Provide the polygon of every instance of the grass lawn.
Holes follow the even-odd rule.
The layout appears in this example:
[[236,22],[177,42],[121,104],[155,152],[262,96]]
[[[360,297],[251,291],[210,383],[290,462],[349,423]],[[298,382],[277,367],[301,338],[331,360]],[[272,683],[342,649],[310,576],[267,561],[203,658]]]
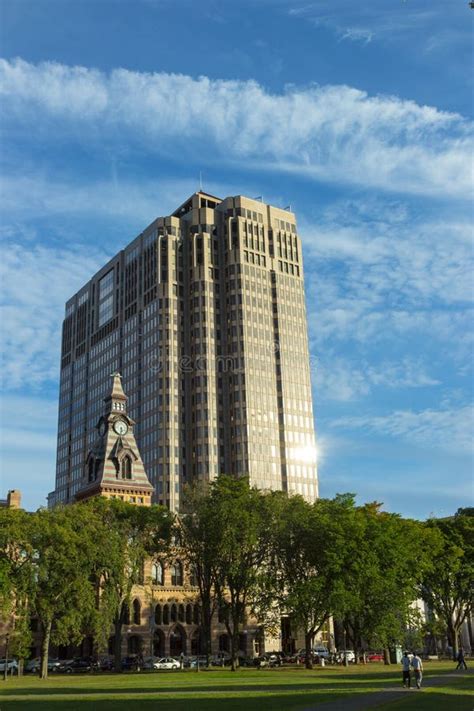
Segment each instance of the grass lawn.
[[[388,687],[401,686],[401,673],[396,667],[373,664],[365,667],[335,667],[317,668],[311,671],[300,668],[265,670],[242,669],[235,673],[226,670],[135,673],[116,675],[111,674],[81,675],[52,675],[46,682],[31,676],[0,681],[0,711],[96,711],[157,711],[212,711],[224,707],[230,711],[277,711],[281,709],[305,709],[322,702],[368,694]],[[441,709],[472,710],[474,698],[468,696],[468,686],[471,679],[461,676],[442,687],[407,692],[407,697],[398,702],[382,705],[379,709],[408,710]],[[453,670],[452,662],[431,662],[425,672],[424,678]]]
[[413,689],[407,692],[405,697],[399,700],[384,704],[372,707],[371,711],[433,711],[438,709],[448,711],[471,711],[474,707],[474,681],[472,677],[468,678],[464,677],[454,681],[448,686],[443,685],[430,688],[424,688],[420,691]]

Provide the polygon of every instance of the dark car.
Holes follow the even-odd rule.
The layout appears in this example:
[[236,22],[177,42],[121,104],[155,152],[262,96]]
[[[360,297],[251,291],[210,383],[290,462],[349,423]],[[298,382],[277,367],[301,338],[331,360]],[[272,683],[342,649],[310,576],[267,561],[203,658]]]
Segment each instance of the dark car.
[[89,672],[93,669],[93,664],[90,659],[80,658],[76,658],[60,667],[58,671],[65,673],[72,673]]
[[139,666],[139,661],[137,656],[127,656],[122,659],[122,669],[126,671],[137,670]]

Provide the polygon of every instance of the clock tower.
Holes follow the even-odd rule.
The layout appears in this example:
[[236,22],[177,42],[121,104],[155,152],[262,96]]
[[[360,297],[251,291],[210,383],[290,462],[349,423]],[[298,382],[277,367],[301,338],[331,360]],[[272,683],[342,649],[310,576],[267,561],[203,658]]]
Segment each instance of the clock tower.
[[149,506],[154,489],[148,480],[133,432],[134,422],[127,414],[127,398],[122,388],[120,373],[114,373],[111,392],[104,400],[105,405],[104,412],[96,426],[98,434],[93,446],[87,456],[81,486],[76,494],[76,500],[80,501],[95,496],[104,496],[110,498],[119,498],[131,503]]

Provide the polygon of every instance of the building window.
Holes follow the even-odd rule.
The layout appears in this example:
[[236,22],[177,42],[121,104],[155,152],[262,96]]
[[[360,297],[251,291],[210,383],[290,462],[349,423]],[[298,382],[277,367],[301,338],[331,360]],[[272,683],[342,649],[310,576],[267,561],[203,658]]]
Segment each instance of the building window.
[[151,579],[153,584],[158,585],[163,585],[164,581],[164,571],[162,563],[158,561],[153,564],[151,570]]
[[158,604],[155,608],[155,624],[160,625],[163,623],[162,607]]
[[190,574],[189,583],[192,586],[198,586],[198,580],[196,570],[194,566],[192,566],[190,570]]
[[132,479],[132,462],[130,457],[126,456],[122,461],[121,468],[122,475],[122,479],[128,479],[128,480]]
[[138,599],[133,600],[133,624],[138,625],[142,624],[141,623],[141,608],[140,603]]
[[171,584],[174,586],[183,586],[183,571],[182,564],[178,561],[171,566]]

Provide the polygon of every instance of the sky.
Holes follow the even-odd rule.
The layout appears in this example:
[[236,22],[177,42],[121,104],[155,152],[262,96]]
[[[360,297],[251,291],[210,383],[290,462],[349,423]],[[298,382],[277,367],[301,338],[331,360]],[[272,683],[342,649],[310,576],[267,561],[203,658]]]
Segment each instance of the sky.
[[110,257],[127,244],[157,216],[169,214],[198,188],[201,172],[204,190],[220,196],[243,194],[282,207],[292,204],[303,242],[314,404],[319,456],[320,495],[357,492],[359,502],[378,500],[388,510],[412,517],[445,516],[473,503],[473,435],[472,59],[473,12],[465,0],[204,0],[0,0],[0,100],[2,105],[0,167],[1,224],[2,468],[1,491],[20,487],[26,509],[36,509],[54,487],[60,333],[65,301]]

